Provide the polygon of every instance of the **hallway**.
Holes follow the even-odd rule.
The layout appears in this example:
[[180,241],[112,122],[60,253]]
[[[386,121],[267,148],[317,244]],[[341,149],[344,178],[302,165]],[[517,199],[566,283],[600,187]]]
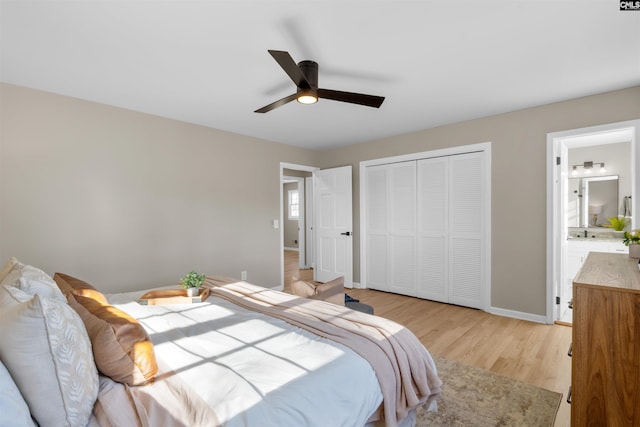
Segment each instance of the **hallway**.
[[299,260],[297,251],[289,250],[284,250],[284,292],[291,293],[291,285],[294,281],[299,279],[309,281],[313,281],[313,269],[307,269],[299,270]]

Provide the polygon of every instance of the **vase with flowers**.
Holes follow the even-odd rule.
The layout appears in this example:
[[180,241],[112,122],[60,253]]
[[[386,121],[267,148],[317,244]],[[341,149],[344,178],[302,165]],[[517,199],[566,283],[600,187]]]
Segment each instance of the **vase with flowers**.
[[634,258],[640,259],[640,232],[639,228],[631,231],[625,231],[624,236],[623,243],[629,247],[629,257]]

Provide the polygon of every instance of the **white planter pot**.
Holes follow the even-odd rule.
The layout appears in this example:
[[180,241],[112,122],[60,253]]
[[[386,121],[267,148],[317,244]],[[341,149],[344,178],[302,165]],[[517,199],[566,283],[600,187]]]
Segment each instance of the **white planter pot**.
[[633,258],[640,259],[640,244],[630,244],[629,247],[629,257]]
[[196,288],[192,287],[186,289],[187,293],[187,296],[191,297],[198,296],[200,291],[200,288]]

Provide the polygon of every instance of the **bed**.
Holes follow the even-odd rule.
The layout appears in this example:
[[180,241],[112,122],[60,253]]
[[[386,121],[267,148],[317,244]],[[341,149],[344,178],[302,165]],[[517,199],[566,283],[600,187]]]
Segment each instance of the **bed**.
[[[68,275],[58,273],[52,278],[42,271],[13,259],[4,266],[0,278],[0,376],[14,381],[3,383],[1,407],[14,409],[13,425],[38,425],[148,426],[413,426],[417,406],[433,410],[442,385],[430,354],[406,328],[388,320],[322,301],[309,300],[229,278],[207,277],[205,285],[211,293],[205,302],[194,304],[142,305],[138,301],[145,290],[114,294],[102,293],[92,285]],[[56,397],[42,390],[44,385],[56,390]],[[34,351],[34,341],[48,343]],[[61,336],[52,340],[57,330]]]

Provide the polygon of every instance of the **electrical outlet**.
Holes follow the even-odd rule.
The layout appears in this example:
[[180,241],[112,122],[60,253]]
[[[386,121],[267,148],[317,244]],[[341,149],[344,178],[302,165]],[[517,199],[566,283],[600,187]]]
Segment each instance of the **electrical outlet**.
[[247,271],[242,271],[241,274],[241,280],[247,280]]

